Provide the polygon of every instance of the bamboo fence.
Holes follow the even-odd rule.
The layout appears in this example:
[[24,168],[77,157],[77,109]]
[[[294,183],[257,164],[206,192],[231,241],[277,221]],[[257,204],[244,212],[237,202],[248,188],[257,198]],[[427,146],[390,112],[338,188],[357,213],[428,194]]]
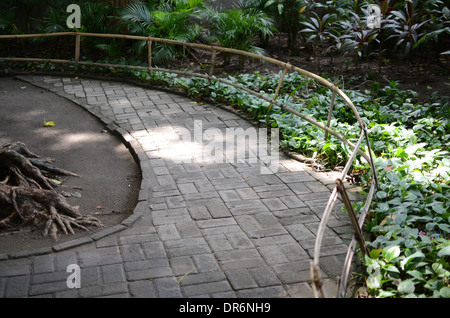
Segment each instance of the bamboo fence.
[[[369,143],[366,126],[353,103],[350,99],[338,86],[315,74],[285,62],[272,58],[230,48],[178,41],[168,39],[120,34],[106,34],[71,32],[61,32],[57,33],[9,35],[0,35],[0,39],[14,39],[46,37],[75,36],[75,51],[73,60],[34,58],[0,57],[0,60],[23,62],[49,62],[53,63],[87,65],[109,67],[124,68],[172,73],[184,76],[204,78],[213,81],[217,81],[232,86],[269,102],[271,107],[275,105],[301,118],[325,131],[325,138],[330,134],[343,142],[354,150],[343,171],[340,178],[336,179],[336,185],[331,194],[320,223],[315,243],[314,256],[311,266],[311,279],[314,293],[316,297],[327,297],[320,277],[319,270],[320,251],[324,234],[330,214],[339,194],[348,212],[354,231],[353,237],[349,245],[342,274],[339,280],[337,297],[344,297],[350,268],[357,242],[359,242],[363,253],[367,252],[362,232],[362,226],[369,209],[375,189],[378,185],[378,182]],[[274,95],[270,97],[219,77],[214,76],[215,59],[218,52],[240,55],[266,62],[279,66],[283,71]],[[332,91],[332,97],[327,124],[325,125],[285,105],[276,99],[287,72],[296,72],[305,76],[328,88]],[[148,41],[148,67],[117,64],[113,64],[86,62],[80,60],[81,37],[96,37]],[[154,67],[152,65],[152,42],[156,42],[210,51],[211,53],[210,67],[208,73],[198,73]],[[362,212],[358,218],[355,213],[346,192],[343,182],[357,154],[361,155],[369,164],[373,174],[371,186]],[[361,134],[356,145],[351,142],[330,127],[330,121],[336,95],[342,98],[352,111],[360,126]],[[365,138],[368,153],[364,152],[360,146]],[[118,2],[129,2],[117,0],[117,5],[122,5]]]

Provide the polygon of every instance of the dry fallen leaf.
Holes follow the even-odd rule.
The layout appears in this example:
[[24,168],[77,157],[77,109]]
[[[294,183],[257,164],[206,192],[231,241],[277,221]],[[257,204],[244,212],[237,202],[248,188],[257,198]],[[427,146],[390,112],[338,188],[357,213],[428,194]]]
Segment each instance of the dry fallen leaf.
[[47,121],[49,122],[45,121],[44,122],[44,127],[52,127],[56,124],[52,121]]

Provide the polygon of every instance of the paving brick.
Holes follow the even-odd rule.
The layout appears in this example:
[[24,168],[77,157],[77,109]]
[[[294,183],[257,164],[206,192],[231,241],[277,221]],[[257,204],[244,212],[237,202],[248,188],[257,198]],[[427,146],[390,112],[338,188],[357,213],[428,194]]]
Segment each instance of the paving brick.
[[173,240],[165,241],[164,243],[167,253],[169,257],[177,257],[184,256],[193,255],[197,254],[210,253],[210,249],[206,242],[204,238],[189,238],[185,239]]
[[171,258],[170,260],[170,264],[173,271],[175,275],[178,275],[183,276],[190,273],[194,273],[196,272],[196,268],[192,259],[190,256],[182,256],[184,257],[179,257]]
[[225,204],[221,203],[210,203],[212,204],[207,204],[207,207],[210,214],[213,218],[227,218],[232,216],[230,211],[228,207]]
[[178,298],[182,297],[182,294],[181,289],[175,278],[171,277],[166,277],[168,278],[162,278],[156,279],[153,281],[156,289],[158,293],[158,297],[163,298]]
[[228,240],[225,234],[221,234],[217,235],[218,234],[214,235],[206,235],[205,238],[207,241],[210,247],[213,252],[220,251],[229,250],[233,250],[233,246],[231,244]]
[[294,225],[290,225],[286,226],[286,228],[289,232],[296,240],[300,242],[307,241],[314,241],[315,239],[315,235],[303,224],[292,224]]
[[267,206],[260,200],[240,200],[242,201],[237,201],[227,202],[227,205],[230,209],[231,214],[235,216],[253,214],[263,212],[268,212],[269,210]]
[[189,285],[182,288],[183,292],[186,297],[191,297],[204,295],[208,295],[226,292],[233,290],[228,281],[224,280],[225,281],[213,282],[208,282],[200,284],[193,285]]
[[260,267],[265,265],[264,261],[256,250],[257,249],[241,249],[243,250],[219,251],[216,254],[218,260],[224,270],[251,268]]
[[288,209],[287,207],[280,199],[276,198],[271,198],[267,199],[263,199],[261,201],[270,209],[268,210],[274,211]]
[[285,263],[289,262],[289,260],[285,254],[283,252],[278,245],[272,244],[274,245],[270,245],[262,246],[258,247],[258,250],[263,257],[265,261],[268,265],[272,265],[276,264]]
[[179,222],[189,221],[192,219],[191,218],[186,208],[179,208],[177,209],[170,209],[158,211],[155,211],[152,213],[153,223],[156,227],[158,225],[169,224],[173,224]]
[[280,200],[289,208],[296,208],[307,207],[305,206],[307,205],[296,196],[293,195],[289,196],[284,196],[280,197]]
[[176,226],[182,238],[197,237],[203,236],[196,222],[190,221],[188,222],[177,222]]
[[130,294],[132,297],[143,298],[157,298],[158,295],[153,282],[147,279],[148,280],[144,280],[129,282],[129,286]]
[[310,285],[309,284],[304,282],[305,283],[300,283],[290,284],[286,285],[286,288],[289,295],[293,298],[315,298],[314,293]]
[[249,269],[249,272],[252,276],[258,285],[258,286],[263,287],[278,285],[281,285],[281,282],[274,271],[269,267],[267,266],[263,266],[265,267],[261,267]]
[[168,267],[157,267],[149,269],[145,269],[133,271],[126,271],[126,275],[127,281],[131,281],[142,280],[147,279],[147,280],[159,278],[164,277],[171,277],[173,276],[173,272],[169,265]]
[[302,282],[308,282],[311,280],[310,267],[310,260],[304,261],[292,262],[285,264],[274,265],[273,268],[282,282],[285,284],[288,284]]
[[84,251],[79,251],[79,266],[98,266],[112,264],[116,264],[122,262],[122,259],[119,250],[117,246],[107,247],[95,249],[91,249]]
[[254,298],[258,299],[271,298],[284,298],[288,297],[288,294],[283,286],[269,286],[271,287],[249,289],[237,291],[237,297],[242,298]]
[[241,232],[232,232],[226,234],[226,237],[234,249],[241,249],[254,248],[253,244],[249,238],[245,233]]
[[190,207],[188,208],[191,218],[196,221],[201,220],[206,220],[211,218],[211,215],[210,215],[207,207],[205,206],[193,206],[195,207]]
[[233,270],[224,271],[227,276],[232,286],[235,290],[253,288],[257,287],[258,285],[250,273],[249,270],[245,269],[231,269]]
[[311,193],[311,189],[307,187],[307,186],[300,182],[296,182],[294,183],[290,183],[286,185],[297,195],[299,195]]
[[228,201],[239,200],[241,199],[237,193],[233,190],[225,190],[221,191],[218,191],[219,194],[222,199],[226,202]]
[[214,227],[203,229],[202,230],[203,235],[207,236],[212,235],[226,234],[235,233],[240,233],[242,232],[242,228],[236,224],[236,225],[223,226],[219,227]]
[[163,259],[167,257],[163,242],[149,242],[147,243],[143,243],[142,246],[144,253],[146,259],[158,259],[163,258]]
[[198,191],[194,183],[182,183],[184,184],[179,184],[177,185],[179,190],[180,190],[180,193],[184,195],[185,194],[198,193]]
[[100,268],[102,268],[102,272],[103,282],[106,284],[122,282],[126,281],[125,280],[125,275],[124,271],[123,266],[122,264],[114,264],[110,265],[105,265]]
[[[329,189],[320,182],[316,181],[311,181],[313,182],[304,182],[305,185],[313,192],[324,192],[329,193]],[[329,197],[329,194],[328,195]]]
[[236,192],[242,200],[247,200],[258,199],[259,197],[257,193],[251,188],[247,187],[244,188],[236,189]]
[[254,239],[253,240],[254,245],[258,247],[268,245],[283,244],[287,244],[294,243],[295,241],[293,237],[288,233],[284,234],[276,235],[269,235]]
[[33,273],[36,274],[40,273],[53,272],[54,270],[54,260],[53,255],[49,254],[45,255],[42,255],[34,257],[33,262]]
[[175,224],[165,224],[156,227],[159,237],[162,241],[176,239],[181,239],[181,237]]
[[140,244],[128,244],[120,246],[121,253],[123,260],[123,261],[127,262],[131,261],[142,260],[144,259],[144,253],[141,248]]
[[210,272],[216,272],[221,270],[214,255],[212,254],[196,254],[198,255],[193,255],[192,257],[195,263],[199,273]]
[[28,297],[28,295],[30,284],[30,276],[28,275],[23,275],[21,276],[15,276],[8,278],[6,287],[5,296],[3,297],[11,298],[15,298]]

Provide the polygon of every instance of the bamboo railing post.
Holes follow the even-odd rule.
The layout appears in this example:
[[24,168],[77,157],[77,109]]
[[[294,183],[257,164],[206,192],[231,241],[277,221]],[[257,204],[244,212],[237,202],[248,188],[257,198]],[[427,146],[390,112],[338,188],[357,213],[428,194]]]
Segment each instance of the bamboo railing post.
[[[334,89],[332,92],[332,96],[329,110],[327,122],[327,127],[330,127],[331,118],[334,106],[335,97],[336,93]],[[325,131],[324,140],[327,140],[328,136],[328,131]],[[338,85],[337,84],[337,78],[335,78],[334,82],[334,86]]]
[[367,128],[365,124],[363,124],[362,129],[364,133],[368,149],[369,155],[369,159],[370,157],[369,163],[373,172],[373,176],[375,181],[376,186],[378,190],[380,189],[377,176],[376,170],[374,164],[369,140],[367,132]]
[[290,65],[288,62],[287,64],[285,64],[283,72],[277,87],[274,95],[272,99],[272,101],[267,111],[268,112],[271,110],[278,94],[282,84],[284,80],[284,78]]
[[341,179],[339,177],[337,180],[336,178],[336,183],[337,187],[348,213],[355,232],[357,240],[358,240],[361,245],[361,250],[362,250],[364,254],[368,254],[368,252],[363,235],[354,211],[352,205],[345,189],[345,187]]
[[148,40],[148,67],[149,73],[151,72],[152,64],[152,56],[151,58],[152,52],[152,41],[149,35]]
[[213,76],[214,72],[216,56],[216,51],[213,47],[212,52],[211,60],[210,64],[209,75],[210,77]]
[[76,32],[75,41],[75,59],[76,63],[78,63],[80,58],[80,53],[81,39],[81,35],[79,31]]

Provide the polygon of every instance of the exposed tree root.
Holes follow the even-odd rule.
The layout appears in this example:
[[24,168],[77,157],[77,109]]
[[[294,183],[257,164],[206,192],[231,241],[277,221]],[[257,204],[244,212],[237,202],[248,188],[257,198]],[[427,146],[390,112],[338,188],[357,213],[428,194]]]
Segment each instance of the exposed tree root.
[[104,227],[97,218],[81,215],[77,206],[71,206],[62,195],[55,191],[56,184],[44,174],[75,176],[77,174],[56,167],[50,163],[54,160],[47,158],[42,158],[29,151],[23,143],[16,142],[11,144],[0,146],[0,227],[7,228],[16,228],[28,224],[37,225],[45,222],[43,235],[52,237],[56,240],[58,231],[62,231],[66,234],[75,234],[74,228],[88,230],[87,226]]

